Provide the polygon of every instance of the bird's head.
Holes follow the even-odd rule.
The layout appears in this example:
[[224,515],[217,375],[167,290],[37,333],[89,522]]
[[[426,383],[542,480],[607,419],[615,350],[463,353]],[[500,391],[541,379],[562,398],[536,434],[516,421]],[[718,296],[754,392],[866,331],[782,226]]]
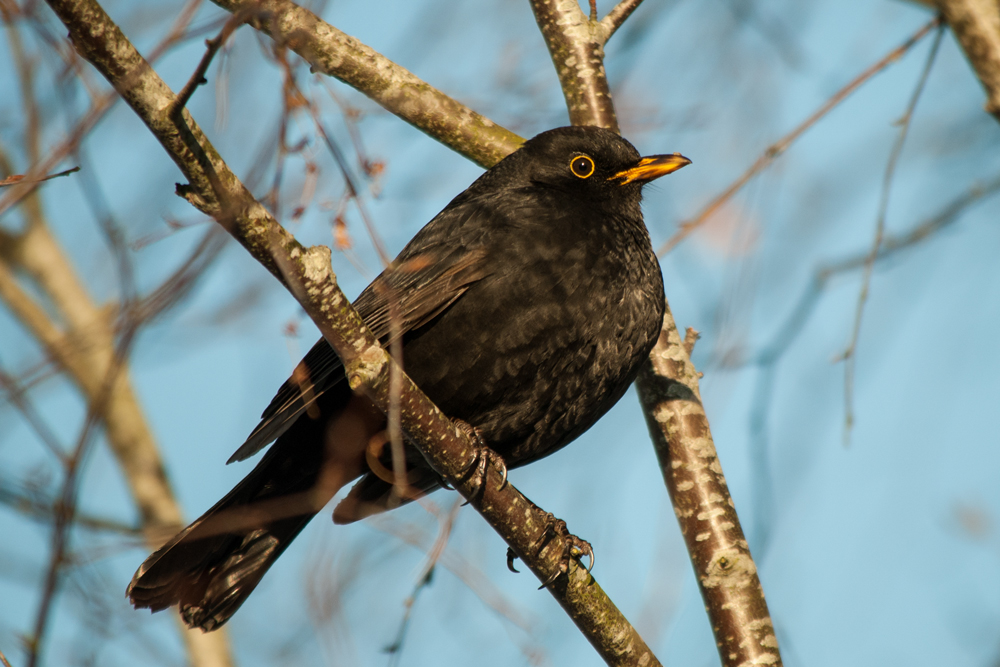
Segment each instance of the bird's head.
[[643,157],[629,142],[610,130],[587,126],[570,126],[546,131],[529,140],[517,151],[505,160],[518,173],[519,181],[576,193],[582,197],[601,199],[638,198],[643,185],[690,164],[690,160],[678,153]]

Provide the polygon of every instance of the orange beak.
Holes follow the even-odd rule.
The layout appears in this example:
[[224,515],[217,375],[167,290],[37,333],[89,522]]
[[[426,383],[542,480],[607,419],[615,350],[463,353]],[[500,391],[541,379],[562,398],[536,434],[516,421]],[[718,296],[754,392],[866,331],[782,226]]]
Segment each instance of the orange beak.
[[635,166],[612,175],[608,180],[621,179],[619,185],[625,185],[633,182],[646,183],[675,171],[691,163],[689,159],[678,153],[670,155],[657,155],[641,158]]

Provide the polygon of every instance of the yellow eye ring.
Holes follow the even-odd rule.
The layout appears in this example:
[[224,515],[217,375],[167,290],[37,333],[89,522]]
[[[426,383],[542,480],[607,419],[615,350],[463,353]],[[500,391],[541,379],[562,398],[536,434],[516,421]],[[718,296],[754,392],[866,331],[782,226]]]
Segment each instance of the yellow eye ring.
[[595,164],[591,158],[585,155],[578,155],[571,160],[570,165],[571,172],[576,176],[582,179],[588,178],[595,172]]

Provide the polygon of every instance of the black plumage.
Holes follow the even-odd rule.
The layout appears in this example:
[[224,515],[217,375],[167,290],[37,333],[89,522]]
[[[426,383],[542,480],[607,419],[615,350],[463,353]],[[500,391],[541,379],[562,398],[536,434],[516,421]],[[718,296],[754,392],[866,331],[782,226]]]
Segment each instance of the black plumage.
[[[511,469],[551,454],[579,436],[617,402],[631,383],[659,334],[664,305],[662,278],[640,211],[641,185],[689,163],[677,154],[642,158],[628,142],[606,129],[570,126],[542,133],[483,174],[422,229],[353,304],[378,338],[387,343],[393,334],[401,336],[404,370],[447,415],[471,425]],[[388,448],[372,450],[372,441],[385,427],[385,418],[364,398],[352,396],[339,359],[324,340],[319,340],[280,389],[257,426],[229,462],[246,459],[275,441],[257,465],[226,497],[141,564],[127,591],[134,605],[156,611],[178,603],[187,624],[210,631],[227,621],[290,542],[341,487],[361,477],[333,514],[335,522],[348,523],[399,504],[384,470],[391,467]],[[436,489],[441,482],[414,448],[406,446],[408,483],[422,494]]]

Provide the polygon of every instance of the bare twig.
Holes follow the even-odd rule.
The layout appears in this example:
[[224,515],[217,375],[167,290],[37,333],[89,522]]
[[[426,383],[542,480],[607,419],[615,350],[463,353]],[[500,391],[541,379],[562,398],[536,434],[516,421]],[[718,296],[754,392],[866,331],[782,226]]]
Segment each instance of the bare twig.
[[695,216],[681,223],[677,232],[656,251],[661,256],[669,252],[697,228],[704,223],[726,202],[744,187],[752,178],[765,169],[789,148],[800,136],[862,85],[901,57],[927,34],[940,24],[940,18],[935,18],[921,28],[903,43],[864,71],[836,93],[802,123],[778,141],[767,148],[761,156],[738,178],[721,193],[714,198]]
[[0,180],[0,187],[8,186],[20,183],[33,183],[35,184],[61,177],[67,176],[80,170],[79,166],[47,176],[33,179],[28,179],[25,174],[13,175]]
[[308,10],[287,0],[213,0],[216,4],[233,13],[245,7],[252,8],[255,17],[249,23],[304,58],[315,71],[334,77],[358,90],[392,113],[480,165],[489,167],[517,148],[523,140],[519,137],[446,95],[364,44],[338,30]]
[[914,110],[924,88],[938,51],[943,33],[943,26],[940,26],[928,55],[927,60],[905,111],[899,122],[900,130],[893,147],[885,170],[872,247],[866,263],[858,298],[851,338],[841,357],[845,362],[844,396],[845,402],[844,440],[845,446],[849,444],[854,419],[853,404],[854,379],[856,364],[856,351],[864,310],[869,294],[873,269],[883,241],[888,205],[897,164],[907,137]]
[[180,112],[185,107],[197,88],[207,82],[205,76],[212,61],[217,53],[229,38],[245,21],[247,17],[245,12],[238,12],[228,19],[219,33],[215,38],[206,40],[206,50],[194,72],[178,95],[171,109],[171,115],[176,119],[180,117]]
[[119,375],[125,364],[125,360],[136,330],[130,330],[123,338],[115,351],[114,362],[107,368],[107,373],[101,380],[101,385],[95,401],[89,404],[84,425],[72,453],[65,462],[65,475],[53,526],[51,555],[42,589],[42,593],[32,635],[28,644],[28,667],[36,667],[41,657],[49,621],[69,550],[70,530],[75,520],[77,498],[84,459],[89,451],[95,429],[106,409]]
[[934,3],[942,13],[976,73],[987,94],[986,111],[1000,121],[1000,5],[994,0],[935,0]]
[[395,640],[385,650],[392,655],[390,665],[399,664],[406,636],[418,596],[431,583],[435,569],[451,534],[453,525],[461,505],[461,500],[456,500],[447,514],[439,518],[440,526],[438,535],[428,554],[427,560],[417,578],[417,582],[412,593],[404,602],[404,614]]
[[[866,250],[838,260],[821,263],[814,272],[813,277],[777,331],[750,361],[760,369],[750,413],[750,427],[752,446],[752,461],[759,479],[753,485],[756,507],[754,536],[758,559],[769,546],[770,493],[767,439],[769,405],[772,398],[777,365],[805,327],[831,279],[839,275],[865,267],[870,254]],[[881,262],[923,242],[957,222],[970,207],[988,197],[1000,193],[1000,174],[987,182],[975,185],[946,205],[941,211],[904,233],[885,237],[876,261]]]
[[606,43],[610,38],[635,10],[641,4],[642,0],[621,0],[600,22],[602,43]]

